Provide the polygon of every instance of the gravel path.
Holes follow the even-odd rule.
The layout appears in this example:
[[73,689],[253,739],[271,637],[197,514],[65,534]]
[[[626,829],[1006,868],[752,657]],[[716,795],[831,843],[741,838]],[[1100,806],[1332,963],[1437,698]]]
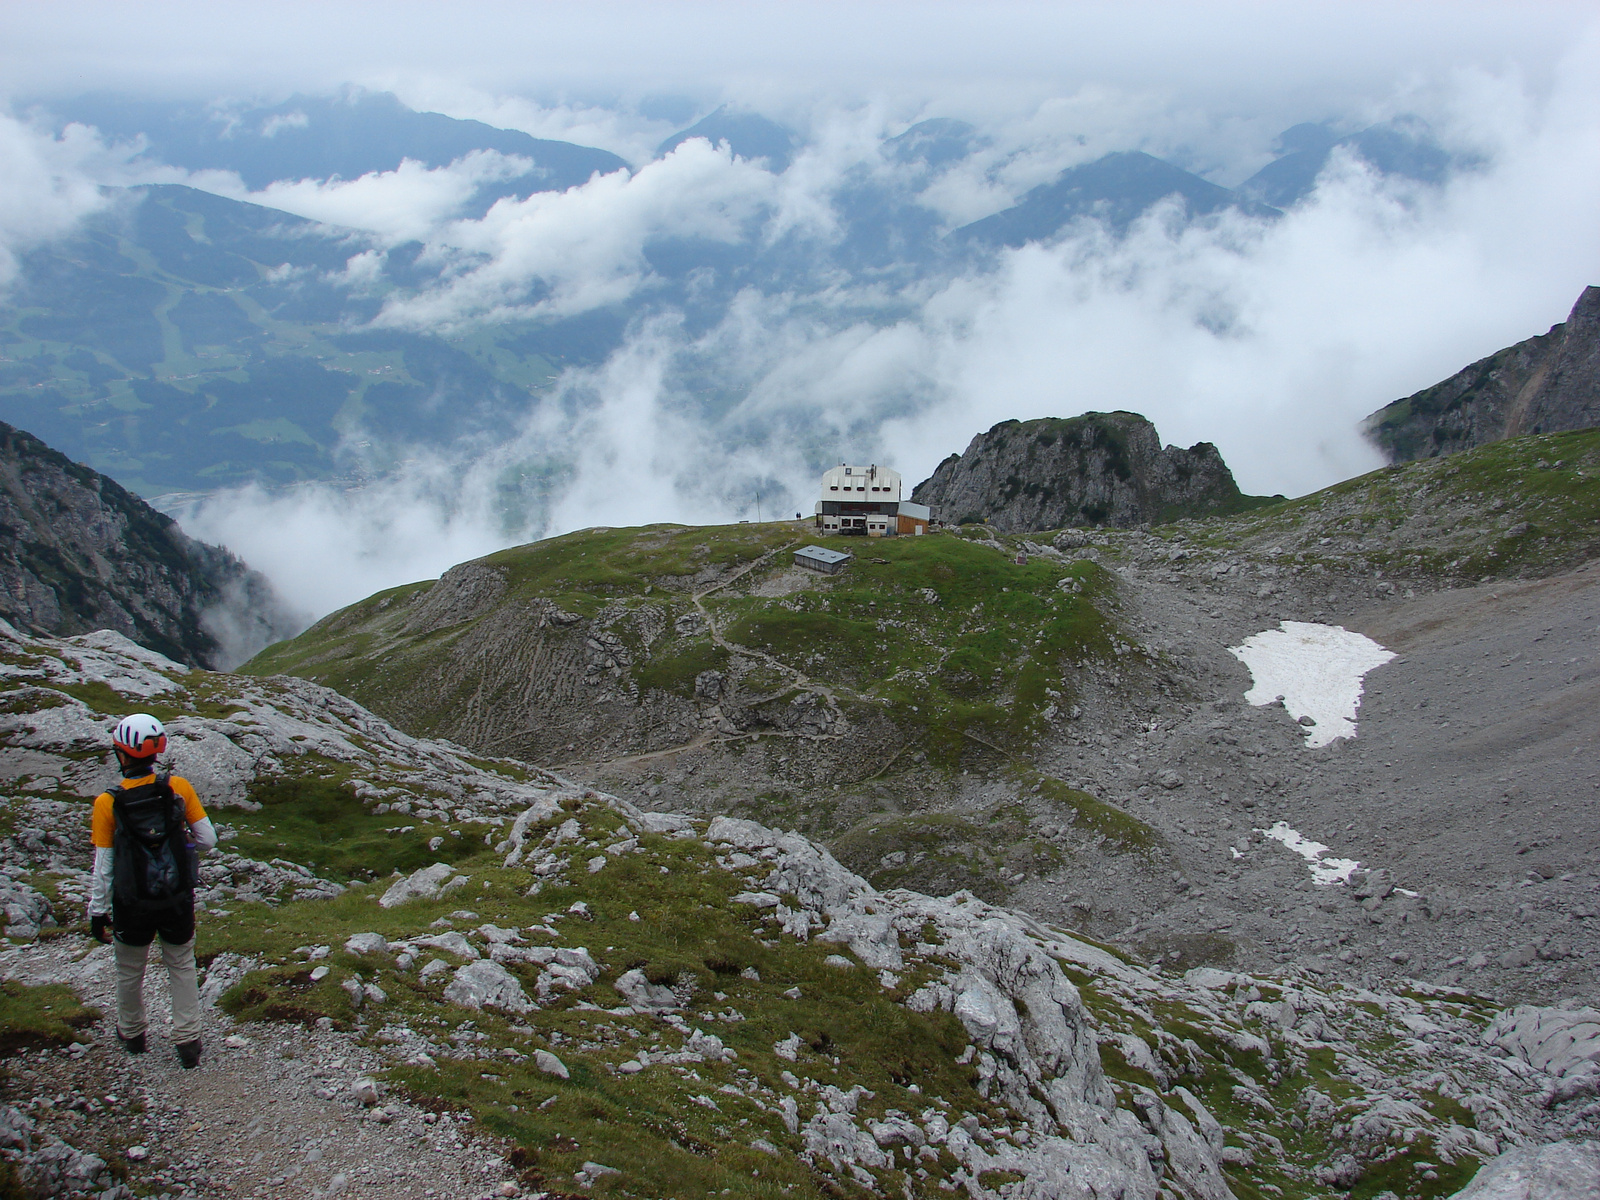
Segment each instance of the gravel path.
[[[166,1036],[165,980],[158,966],[147,981],[151,1025],[149,1053],[132,1057],[119,1048],[110,1019],[100,1021],[87,1048],[25,1051],[12,1060],[4,1099],[34,1116],[45,1128],[76,1147],[127,1163],[129,1178],[154,1195],[292,1200],[338,1196],[359,1200],[470,1200],[490,1196],[525,1196],[498,1147],[473,1133],[469,1118],[427,1111],[385,1092],[370,1106],[359,1100],[351,1085],[384,1063],[354,1035],[285,1025],[238,1025],[212,1008],[206,1012],[205,1057],[199,1070],[182,1071]],[[66,982],[107,1015],[114,1012],[110,952],[75,936],[0,950],[0,975],[34,982]]]

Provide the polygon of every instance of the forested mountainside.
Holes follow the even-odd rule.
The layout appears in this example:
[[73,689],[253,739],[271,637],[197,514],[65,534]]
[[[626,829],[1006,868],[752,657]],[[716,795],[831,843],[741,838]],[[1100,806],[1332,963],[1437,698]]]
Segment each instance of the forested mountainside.
[[[269,485],[339,477],[385,466],[384,447],[506,433],[527,409],[532,392],[558,370],[540,351],[540,334],[522,343],[506,331],[464,343],[396,330],[361,331],[381,304],[382,284],[409,277],[419,246],[382,253],[378,288],[353,291],[338,278],[349,259],[372,248],[363,236],[175,184],[121,191],[73,237],[32,251],[0,317],[0,415],[144,495],[207,490],[253,480]],[[375,444],[361,455],[341,459],[339,446],[362,432]],[[566,354],[583,355],[584,339],[574,335],[565,345]]]

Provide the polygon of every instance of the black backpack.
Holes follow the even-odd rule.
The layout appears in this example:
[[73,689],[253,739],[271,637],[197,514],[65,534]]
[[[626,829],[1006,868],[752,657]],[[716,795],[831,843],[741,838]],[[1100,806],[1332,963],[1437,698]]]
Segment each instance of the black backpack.
[[188,845],[184,803],[171,787],[166,774],[160,774],[154,781],[131,788],[117,787],[110,789],[115,825],[113,840],[113,878],[115,906],[125,914],[153,916],[170,912],[191,903],[197,882],[198,859]]

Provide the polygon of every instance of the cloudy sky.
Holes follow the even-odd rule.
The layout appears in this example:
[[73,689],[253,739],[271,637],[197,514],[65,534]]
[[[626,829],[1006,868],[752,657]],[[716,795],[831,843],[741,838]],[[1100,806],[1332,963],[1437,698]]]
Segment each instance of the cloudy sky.
[[[697,484],[708,456],[807,512],[816,457],[891,461],[913,482],[994,421],[1119,407],[1145,412],[1170,442],[1216,441],[1247,491],[1301,493],[1378,465],[1357,431],[1363,415],[1563,318],[1584,284],[1600,281],[1600,33],[1591,3],[721,3],[229,4],[65,3],[0,7],[0,253],[58,234],[97,203],[94,184],[152,177],[90,131],[48,134],[29,121],[29,104],[101,89],[223,105],[354,86],[391,91],[412,106],[613,150],[635,169],[465,218],[459,209],[479,181],[509,168],[489,155],[430,172],[416,165],[356,180],[283,180],[253,194],[236,179],[164,175],[369,232],[380,244],[416,239],[471,264],[431,291],[392,302],[382,321],[440,329],[535,312],[576,313],[646,294],[652,285],[641,247],[658,235],[727,239],[829,238],[843,181],[886,168],[877,147],[918,119],[949,115],[977,125],[986,148],[955,170],[906,184],[947,229],[1006,207],[1030,187],[1111,150],[1144,149],[1230,187],[1272,160],[1275,135],[1296,122],[1330,120],[1347,130],[1402,116],[1422,117],[1446,149],[1480,164],[1437,188],[1415,188],[1336,159],[1312,199],[1275,224],[1236,219],[1189,226],[1158,212],[1119,239],[1091,230],[878,296],[862,277],[804,293],[741,296],[712,330],[689,332],[666,313],[638,326],[611,362],[566,375],[518,444],[455,459],[446,451],[358,496],[329,491],[223,497],[192,521],[269,571],[305,610],[319,611],[524,536],[593,524],[750,517],[743,501]],[[652,149],[684,119],[727,102],[795,129],[804,148],[782,175],[699,142],[658,160]],[[491,510],[492,479],[533,444],[569,457],[571,486],[536,527],[507,531]],[[684,402],[680,378],[712,361],[738,402],[711,415]],[[637,482],[623,495],[599,482],[622,472]],[[330,583],[329,560],[358,565]]]

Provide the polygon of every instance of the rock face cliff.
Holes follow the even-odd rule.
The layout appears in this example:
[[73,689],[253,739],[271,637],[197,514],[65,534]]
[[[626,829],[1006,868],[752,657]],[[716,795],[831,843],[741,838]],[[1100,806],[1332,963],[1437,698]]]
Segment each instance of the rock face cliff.
[[1364,432],[1394,462],[1441,456],[1523,434],[1563,432],[1600,426],[1600,287],[1586,287],[1566,322],[1481,360],[1436,385],[1385,406],[1367,418]]
[[913,501],[931,506],[935,519],[948,523],[984,522],[1009,533],[1077,526],[1131,527],[1142,523],[1233,511],[1247,504],[1216,447],[1203,441],[1187,449],[1162,445],[1154,425],[1138,413],[1087,413],[1071,419],[1051,418],[1003,422],[974,438],[963,454],[950,456],[912,492]]
[[213,669],[236,663],[269,642],[296,631],[267,581],[225,550],[188,538],[173,521],[107,477],[72,461],[29,434],[0,421],[0,618],[34,633],[68,635],[108,628],[180,662]]

